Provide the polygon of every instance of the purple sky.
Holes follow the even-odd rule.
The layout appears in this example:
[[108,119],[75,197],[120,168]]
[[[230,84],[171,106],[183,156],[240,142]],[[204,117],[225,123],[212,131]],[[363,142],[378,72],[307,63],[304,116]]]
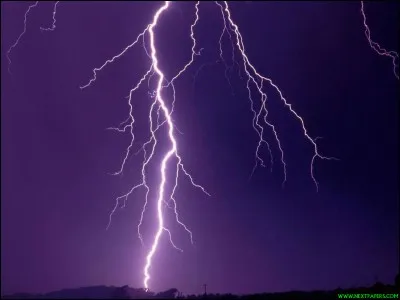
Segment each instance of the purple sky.
[[[268,88],[270,117],[280,136],[287,163],[287,184],[281,189],[283,174],[277,146],[270,131],[266,131],[275,159],[273,170],[258,168],[250,181],[257,138],[252,128],[247,91],[236,70],[231,74],[234,96],[224,75],[224,65],[215,63],[219,54],[218,41],[222,28],[221,13],[215,4],[209,2],[200,4],[200,22],[195,32],[202,54],[183,77],[176,82],[177,100],[173,117],[180,132],[177,137],[184,164],[196,180],[211,193],[211,199],[192,187],[183,176],[177,195],[181,218],[194,231],[194,247],[183,229],[175,225],[171,214],[166,217],[176,243],[184,252],[173,250],[165,234],[152,263],[150,289],[158,291],[174,286],[185,293],[200,293],[205,282],[210,292],[244,293],[323,289],[371,284],[376,278],[386,283],[392,282],[398,269],[398,82],[394,76],[390,60],[373,52],[365,39],[359,2],[246,2],[231,3],[232,17],[240,27],[249,58],[262,74],[272,78],[305,121],[311,136],[322,136],[319,145],[323,154],[340,158],[337,162],[316,160],[314,171],[321,188],[317,194],[308,170],[313,148],[303,137],[300,125],[282,104],[272,89]],[[126,285],[141,288],[145,256],[153,237],[156,193],[152,194],[143,229],[145,248],[140,245],[136,229],[144,199],[144,190],[135,191],[124,209],[118,209],[109,231],[105,230],[115,197],[127,192],[140,178],[141,156],[132,156],[122,177],[107,175],[118,170],[129,141],[129,135],[104,130],[125,120],[128,112],[126,96],[146,70],[149,62],[140,44],[100,73],[96,82],[83,92],[78,88],[91,78],[92,71],[132,42],[150,21],[160,2],[61,2],[58,7],[56,31],[42,33],[38,27],[51,25],[53,2],[41,2],[29,15],[27,32],[12,53],[11,76],[7,71],[6,53],[22,30],[24,13],[30,2],[2,2],[1,176],[1,271],[2,293],[39,292],[93,285]],[[190,58],[190,25],[194,18],[194,3],[174,3],[162,17],[156,35],[161,67],[170,79]],[[397,3],[366,3],[366,10],[373,37],[389,49],[396,49]],[[145,86],[134,95],[134,114],[137,120],[135,150],[148,139],[147,116],[150,100]],[[149,169],[149,183],[154,186],[159,182],[158,163],[161,158],[161,147]],[[230,59],[229,42],[224,41],[225,58]],[[193,75],[206,62],[194,83]],[[264,148],[263,155],[268,163],[268,151]]]

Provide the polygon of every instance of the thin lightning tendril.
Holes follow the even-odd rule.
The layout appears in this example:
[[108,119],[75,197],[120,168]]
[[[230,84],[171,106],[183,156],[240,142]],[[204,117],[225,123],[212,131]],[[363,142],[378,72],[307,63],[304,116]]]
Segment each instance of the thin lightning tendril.
[[10,55],[13,49],[19,44],[20,40],[26,32],[27,28],[27,18],[31,10],[32,9],[38,5],[39,1],[36,1],[35,3],[29,6],[25,13],[24,18],[24,26],[23,30],[13,45],[11,45],[11,46],[7,52],[6,55],[7,58],[9,63],[8,68],[8,72],[11,74],[10,68],[11,64],[11,60]]
[[[228,72],[232,70],[234,66],[235,63],[237,63],[235,59],[234,43],[233,41],[231,32],[227,27],[225,16],[222,5],[221,5],[217,2],[215,2],[220,8],[224,25],[219,40],[220,60],[224,63],[225,67],[225,72],[224,74],[227,81],[231,89],[232,93],[234,95],[233,88],[228,76]],[[227,33],[230,41],[231,42],[232,54],[231,61],[232,59],[232,65],[230,66],[229,67],[227,63],[223,56],[222,41],[223,38],[225,33]]]
[[[141,182],[135,185],[126,193],[116,198],[114,207],[110,213],[106,230],[110,227],[113,216],[122,201],[125,208],[128,197],[137,189],[142,188],[146,190],[145,199],[136,233],[144,246],[141,228],[148,203],[151,190],[147,183],[146,170],[154,155],[158,145],[157,132],[162,126],[167,125],[170,146],[163,156],[159,169],[161,177],[157,191],[157,219],[158,225],[150,249],[147,254],[143,272],[144,276],[143,283],[146,290],[148,290],[152,260],[157,250],[159,242],[163,232],[167,232],[171,245],[180,252],[184,251],[173,242],[172,233],[164,224],[164,206],[169,208],[174,212],[176,222],[189,234],[191,243],[193,244],[193,233],[181,220],[179,216],[175,194],[178,187],[179,173],[182,172],[190,181],[193,186],[209,196],[211,195],[201,186],[197,184],[182,163],[182,159],[178,153],[178,146],[175,131],[181,133],[173,122],[173,116],[176,94],[174,83],[193,64],[195,57],[201,55],[202,47],[198,51],[194,30],[199,21],[199,10],[200,0],[195,3],[195,19],[190,27],[190,37],[192,41],[191,58],[169,82],[159,66],[158,54],[155,44],[155,36],[154,29],[158,26],[159,18],[169,7],[171,1],[167,1],[155,12],[152,22],[140,33],[136,37],[134,41],[123,49],[120,53],[107,60],[99,67],[92,70],[93,75],[85,85],[79,86],[82,90],[91,86],[97,79],[98,72],[117,60],[142,40],[142,46],[150,61],[150,65],[139,81],[130,91],[127,97],[129,109],[128,118],[116,127],[109,127],[105,129],[125,133],[130,132],[131,139],[120,167],[113,175],[121,175],[131,153],[135,138],[133,108],[132,99],[133,95],[143,84],[147,79],[148,94],[152,100],[148,117],[149,121],[150,137],[135,154],[143,151],[143,158],[141,172],[142,178]],[[233,69],[236,64],[239,68],[239,76],[243,79],[241,71],[242,67],[247,78],[246,84],[252,117],[252,126],[258,137],[258,141],[255,153],[255,164],[251,173],[250,178],[258,166],[266,167],[264,161],[260,154],[261,146],[266,145],[270,155],[271,172],[274,160],[270,146],[264,136],[264,130],[266,126],[272,130],[281,155],[284,177],[282,185],[286,183],[287,175],[283,149],[277,132],[274,125],[268,121],[267,95],[264,91],[264,86],[268,84],[273,87],[283,103],[301,124],[304,136],[311,144],[314,150],[310,166],[310,174],[318,192],[318,184],[314,175],[314,164],[316,157],[325,160],[338,160],[333,157],[327,157],[320,154],[316,142],[321,137],[311,138],[306,128],[303,120],[287,101],[278,87],[271,79],[261,75],[251,63],[245,50],[243,39],[238,26],[233,20],[227,1],[215,1],[222,15],[223,26],[219,41],[219,61],[225,65],[225,76],[233,93],[233,88],[228,75]],[[391,57],[395,76],[399,78],[396,72],[398,54],[394,51],[387,51],[371,39],[364,10],[364,4],[361,0],[361,11],[364,20],[365,34],[372,49],[380,55]],[[27,18],[31,10],[38,5],[38,1],[29,6],[24,15],[24,29],[15,42],[9,49],[6,55],[9,62],[9,72],[11,63],[10,55],[12,51],[18,44],[27,30]],[[171,192],[168,196],[165,191],[168,180],[167,169],[172,159],[176,159],[174,184]],[[230,66],[224,58],[222,40],[227,33],[232,49]],[[169,109],[163,97],[163,89],[172,88],[172,95],[171,108]],[[47,28],[41,27],[41,31],[53,31],[56,27],[57,1],[54,5],[52,26]],[[156,90],[150,90],[151,81],[153,77],[157,78]],[[201,66],[194,75],[194,81],[202,68],[211,63],[206,63]],[[237,60],[235,56],[235,45],[241,59],[241,65]],[[257,95],[261,103],[256,110],[255,101]],[[149,36],[149,47],[146,46],[146,36]]]
[[194,61],[195,56],[199,56],[202,49],[201,49],[198,51],[195,50],[196,46],[196,40],[194,37],[194,27],[196,26],[199,19],[199,8],[200,1],[197,1],[195,5],[195,15],[196,17],[194,22],[191,26],[191,31],[190,36],[192,40],[193,43],[192,48],[191,60],[177,73],[177,75],[172,78],[168,85],[173,83],[180,75],[186,71],[186,70]]
[[56,17],[57,5],[58,5],[60,1],[56,1],[54,6],[53,13],[53,21],[51,27],[41,27],[39,28],[43,31],[54,31],[56,27]]
[[[150,67],[150,68],[143,76],[133,89],[131,89],[128,100],[129,110],[129,117],[130,123],[124,127],[123,131],[127,128],[130,128],[130,132],[131,136],[132,137],[131,142],[127,149],[126,154],[124,158],[120,168],[119,171],[116,172],[112,175],[118,175],[122,174],[125,164],[129,156],[134,140],[134,124],[135,120],[133,116],[133,115],[132,94],[140,87],[142,83],[152,71],[152,67]],[[110,129],[115,129],[111,127]],[[119,131],[121,130],[116,129]]]
[[[250,62],[245,50],[243,39],[237,24],[233,22],[227,1],[224,1],[224,10],[227,18],[234,31],[236,38],[236,45],[240,52],[243,60],[243,64],[246,75],[251,79],[261,97],[262,104],[259,112],[257,116],[257,121],[261,115],[261,111],[265,113],[263,120],[273,131],[281,153],[281,159],[284,169],[284,180],[282,184],[284,184],[286,180],[286,164],[283,158],[283,151],[276,131],[273,125],[267,121],[268,112],[266,106],[267,95],[263,91],[263,83],[268,82],[276,91],[279,95],[285,106],[289,108],[290,111],[301,123],[304,135],[312,144],[314,149],[314,154],[311,160],[310,169],[310,173],[318,192],[318,183],[314,175],[314,164],[315,158],[318,158],[328,160],[337,160],[337,158],[324,156],[319,153],[316,142],[310,137],[302,119],[292,107],[292,105],[287,102],[278,86],[273,83],[271,79],[261,75]],[[262,139],[256,151],[256,155],[257,155]],[[248,91],[250,88],[248,83],[247,85]],[[261,133],[262,138],[262,130]]]
[[393,51],[389,51],[380,46],[379,44],[371,39],[371,33],[368,25],[367,24],[366,16],[364,8],[364,1],[361,1],[361,12],[363,19],[363,23],[365,30],[365,35],[368,41],[371,48],[378,54],[382,56],[390,57],[392,61],[393,69],[394,74],[397,79],[399,79],[398,69],[398,62],[399,56],[397,52]]
[[[10,47],[6,54],[7,59],[9,63],[8,66],[8,71],[11,75],[11,69],[10,71],[11,64],[11,60],[10,56],[12,51],[19,43],[21,39],[25,34],[27,30],[27,19],[29,14],[31,10],[37,6],[38,6],[39,2],[40,1],[36,1],[35,3],[29,6],[28,7],[24,15],[24,26],[23,30],[14,43]],[[53,12],[52,17],[53,15],[53,21],[51,27],[40,27],[41,31],[54,31],[56,27],[56,19],[57,5],[58,5],[60,1],[56,1],[54,5]]]
[[122,52],[121,52],[105,62],[101,67],[93,69],[93,76],[86,85],[80,86],[82,87],[79,88],[84,89],[90,86],[97,78],[97,72],[100,71],[109,64],[114,62],[116,60],[122,56],[131,48],[136,45],[141,37],[143,38],[144,35],[149,29],[150,24],[149,26],[138,35],[135,41],[123,49]]

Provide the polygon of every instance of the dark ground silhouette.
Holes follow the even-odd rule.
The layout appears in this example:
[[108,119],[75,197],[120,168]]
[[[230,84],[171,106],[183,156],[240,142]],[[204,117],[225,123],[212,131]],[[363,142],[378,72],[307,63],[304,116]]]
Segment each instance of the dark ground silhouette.
[[299,291],[295,291],[279,293],[268,293],[244,295],[222,294],[212,294],[212,293],[197,295],[182,295],[177,288],[173,288],[159,293],[147,292],[143,289],[135,289],[128,286],[119,287],[109,286],[100,286],[86,287],[74,289],[66,289],[45,294],[17,294],[2,296],[2,299],[76,299],[80,298],[89,299],[176,299],[265,299],[277,300],[284,299],[302,299],[306,300],[321,299],[327,300],[332,299],[339,299],[338,294],[397,294],[397,297],[391,299],[398,299],[400,288],[400,278],[398,274],[395,279],[395,285],[386,285],[379,282],[370,287],[362,287],[346,289],[338,289],[330,291],[311,291],[307,292]]

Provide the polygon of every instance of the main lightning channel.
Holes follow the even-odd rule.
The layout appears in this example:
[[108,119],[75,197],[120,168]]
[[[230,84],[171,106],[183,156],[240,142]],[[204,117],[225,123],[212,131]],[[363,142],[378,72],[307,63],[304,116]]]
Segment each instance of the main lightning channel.
[[[172,118],[176,96],[174,82],[193,64],[195,57],[201,55],[202,48],[198,49],[195,36],[195,28],[199,20],[199,10],[200,0],[195,3],[195,18],[190,27],[190,37],[192,41],[191,58],[171,80],[167,80],[166,76],[159,66],[158,52],[155,43],[155,29],[158,25],[160,16],[170,7],[172,1],[165,1],[163,5],[156,11],[150,24],[136,36],[135,40],[118,54],[107,60],[100,66],[92,70],[92,77],[85,85],[79,86],[82,90],[91,86],[97,79],[97,73],[116,61],[141,40],[149,61],[149,66],[138,82],[130,91],[128,97],[129,115],[126,120],[115,127],[109,127],[108,129],[123,133],[129,132],[131,139],[119,169],[113,175],[121,175],[132,151],[135,137],[134,132],[134,126],[135,122],[132,101],[133,95],[143,84],[147,80],[148,88],[154,75],[157,81],[156,89],[149,92],[151,103],[148,117],[149,121],[150,137],[135,154],[143,150],[143,158],[141,171],[142,181],[134,186],[125,194],[116,198],[115,205],[110,214],[107,229],[110,227],[113,215],[120,204],[120,200],[124,201],[123,208],[129,196],[137,189],[142,188],[146,190],[145,199],[137,229],[137,234],[143,246],[144,244],[141,229],[151,190],[147,182],[146,169],[159,145],[156,135],[157,131],[163,126],[167,126],[168,132],[169,147],[163,155],[159,170],[161,177],[158,185],[156,202],[157,210],[157,229],[152,241],[151,247],[147,254],[143,271],[144,276],[143,285],[147,291],[149,287],[150,275],[153,258],[157,251],[162,233],[167,232],[171,244],[176,250],[183,251],[173,242],[172,233],[164,224],[164,208],[168,206],[173,212],[177,223],[189,234],[191,243],[193,244],[193,235],[190,229],[182,222],[178,213],[175,193],[178,186],[179,173],[182,172],[190,181],[193,186],[209,196],[211,195],[201,186],[197,184],[184,166],[178,151],[178,146],[175,131],[179,132]],[[267,95],[264,88],[268,84],[274,88],[283,103],[301,124],[305,138],[311,143],[314,150],[310,168],[311,177],[318,191],[318,184],[314,175],[314,163],[316,158],[331,160],[337,159],[321,155],[316,144],[317,138],[311,138],[300,115],[296,112],[283,96],[282,92],[272,80],[260,74],[250,62],[245,49],[242,35],[237,24],[233,21],[227,1],[215,1],[222,15],[223,27],[219,40],[220,62],[225,63],[225,76],[232,90],[234,90],[229,80],[228,73],[236,65],[243,69],[247,78],[246,85],[250,102],[250,109],[253,115],[252,126],[259,138],[255,153],[255,164],[251,175],[258,166],[266,166],[260,154],[260,150],[263,145],[267,146],[271,159],[270,163],[272,171],[273,159],[272,152],[269,144],[264,137],[264,131],[268,127],[273,133],[281,155],[280,158],[283,169],[284,177],[282,185],[286,183],[287,175],[283,149],[276,128],[268,119]],[[361,10],[364,18],[365,33],[371,46],[378,54],[392,57],[396,78],[396,61],[398,54],[393,51],[387,51],[371,40],[369,28],[366,23],[363,1],[361,1],[362,6]],[[34,4],[30,5],[25,13],[24,22],[24,29],[15,42],[8,50],[7,57],[10,68],[11,62],[10,55],[12,50],[17,46],[27,29],[27,18],[31,10],[39,4],[38,0]],[[228,65],[223,56],[222,39],[225,33],[228,35],[232,49],[231,58],[232,64]],[[170,178],[168,170],[173,159],[176,159],[174,185],[170,194],[165,193],[166,185]],[[56,19],[57,7],[60,1],[56,1],[53,10],[53,21],[50,27],[41,27],[41,31],[53,31],[56,27]],[[163,97],[163,89],[172,88],[172,101],[169,109]],[[240,53],[241,65],[235,56],[235,48]],[[260,102],[259,108],[255,109],[255,102],[256,96]],[[146,46],[145,38],[149,36],[149,50]],[[251,88],[255,86],[255,93]],[[173,203],[171,207],[168,199]]]
[[[120,169],[112,175],[121,175],[123,171],[129,156],[132,151],[133,143],[135,138],[133,130],[135,120],[133,114],[132,96],[134,92],[138,90],[146,79],[149,87],[152,76],[157,76],[157,88],[149,94],[153,101],[150,108],[149,117],[149,124],[151,136],[136,153],[143,151],[144,155],[141,172],[142,177],[142,181],[134,186],[125,194],[116,198],[115,205],[110,214],[107,229],[110,227],[113,216],[120,204],[120,200],[124,201],[123,208],[129,196],[138,188],[145,188],[146,192],[145,199],[137,229],[138,236],[143,246],[144,243],[140,228],[141,228],[148,203],[149,198],[150,188],[147,183],[146,172],[146,168],[153,157],[158,141],[156,137],[156,132],[164,125],[168,125],[168,135],[171,146],[169,150],[165,153],[160,166],[161,179],[158,190],[157,207],[157,218],[158,226],[149,252],[146,257],[146,263],[143,270],[144,276],[143,282],[145,289],[149,288],[148,283],[150,279],[150,271],[153,257],[157,250],[159,241],[163,232],[167,232],[169,237],[169,241],[174,248],[182,252],[182,249],[175,245],[172,239],[172,233],[164,224],[163,207],[165,206],[173,210],[176,222],[189,234],[191,243],[193,244],[193,235],[188,226],[183,223],[179,217],[175,195],[178,184],[179,173],[182,172],[190,181],[193,186],[199,189],[206,195],[211,196],[202,186],[196,183],[190,174],[185,168],[179,155],[177,149],[177,142],[174,133],[175,129],[179,132],[174,124],[171,116],[174,109],[175,97],[175,92],[174,81],[180,77],[194,61],[196,55],[200,55],[201,49],[196,52],[196,40],[194,36],[194,29],[199,19],[199,0],[195,6],[195,19],[191,26],[191,37],[193,44],[191,58],[173,78],[169,81],[166,79],[164,74],[159,67],[155,42],[155,35],[154,30],[158,23],[159,17],[170,6],[170,1],[166,1],[162,7],[156,12],[151,23],[137,36],[133,43],[126,47],[118,54],[109,59],[99,67],[93,69],[93,77],[84,85],[80,87],[82,90],[91,86],[97,79],[98,72],[103,70],[108,65],[113,63],[130,49],[138,43],[141,38],[143,41],[143,48],[151,62],[151,65],[139,81],[131,90],[128,97],[129,113],[128,118],[116,127],[109,127],[108,129],[123,133],[129,132],[131,136],[131,141],[127,148]],[[167,169],[168,163],[172,157],[176,158],[176,164],[175,183],[173,187],[171,195],[165,196],[165,186],[167,182]],[[168,108],[162,96],[162,90],[171,86],[173,93],[173,99],[171,109]],[[150,38],[150,51],[146,48],[145,38],[148,34]],[[157,113],[156,120],[153,120],[153,112]],[[173,207],[168,203],[167,198],[172,201]],[[146,147],[151,146],[150,152]],[[160,123],[160,118],[164,119]]]
[[154,28],[157,24],[159,17],[169,6],[170,1],[166,1],[164,5],[157,11],[154,17],[153,22],[149,27],[150,40],[151,56],[153,64],[153,67],[159,78],[156,91],[156,98],[163,112],[168,124],[168,133],[171,143],[171,147],[162,160],[160,171],[161,173],[161,182],[159,186],[159,194],[157,204],[158,224],[158,228],[151,249],[146,258],[146,264],[144,268],[144,287],[148,290],[148,282],[150,278],[149,269],[150,269],[153,256],[157,250],[158,244],[164,228],[164,223],[162,205],[164,198],[164,192],[166,180],[166,170],[167,164],[171,156],[177,152],[177,143],[174,136],[174,128],[168,108],[166,106],[161,94],[162,87],[165,76],[159,68],[156,48],[154,42]]
[[[173,111],[175,100],[175,92],[174,81],[180,77],[192,64],[196,56],[200,55],[201,50],[196,50],[197,45],[194,30],[199,20],[199,0],[195,5],[195,19],[190,28],[190,37],[192,41],[191,58],[169,82],[160,68],[155,43],[155,35],[154,30],[162,13],[166,11],[170,5],[170,1],[166,1],[157,11],[153,17],[153,21],[139,34],[133,42],[98,68],[93,69],[93,76],[86,85],[81,86],[81,90],[87,88],[97,80],[97,73],[102,70],[108,65],[114,62],[142,39],[144,50],[151,61],[151,66],[131,91],[128,97],[129,117],[117,127],[108,128],[121,132],[125,132],[130,128],[131,140],[119,171],[113,173],[117,175],[122,174],[125,165],[130,154],[134,139],[133,127],[134,123],[132,100],[132,95],[142,84],[147,78],[148,86],[152,77],[157,76],[157,87],[150,95],[154,99],[150,107],[149,118],[151,137],[139,150],[144,152],[142,168],[142,182],[134,186],[125,194],[117,198],[114,208],[110,214],[108,228],[111,223],[112,217],[119,205],[120,200],[124,200],[124,206],[129,196],[138,188],[146,188],[145,200],[137,230],[140,241],[144,245],[143,238],[140,230],[148,202],[150,190],[146,180],[146,167],[152,158],[158,142],[155,134],[161,126],[167,125],[170,147],[163,157],[160,167],[161,180],[158,187],[157,210],[157,229],[149,252],[146,257],[146,262],[143,270],[144,276],[143,285],[147,291],[149,287],[150,273],[153,258],[158,248],[160,239],[165,230],[168,234],[170,243],[176,250],[183,251],[173,243],[171,231],[164,226],[164,213],[163,208],[166,206],[174,211],[176,221],[189,235],[193,245],[193,235],[191,231],[179,218],[175,193],[178,183],[179,171],[183,172],[190,180],[193,186],[202,190],[206,195],[211,196],[203,187],[195,183],[190,174],[186,171],[178,154],[177,141],[174,134],[175,128],[171,115]],[[286,182],[286,163],[284,159],[284,153],[275,126],[268,121],[267,96],[263,89],[266,82],[274,87],[290,110],[301,122],[305,136],[313,143],[315,152],[311,162],[311,176],[318,190],[318,185],[313,174],[313,164],[316,157],[323,159],[335,159],[320,155],[315,141],[308,134],[302,118],[291,108],[277,86],[269,79],[259,74],[249,60],[245,50],[241,34],[237,25],[233,22],[227,1],[223,5],[216,1],[221,12],[224,25],[219,41],[220,47],[220,58],[228,70],[233,66],[228,66],[224,60],[221,41],[224,34],[227,33],[231,42],[232,50],[232,64],[236,63],[234,46],[235,44],[243,61],[243,66],[247,79],[247,88],[253,116],[253,127],[260,138],[256,150],[256,163],[253,169],[252,174],[258,164],[265,167],[264,162],[259,153],[261,147],[264,143],[270,152],[272,169],[273,160],[270,146],[264,137],[264,126],[268,126],[272,131],[281,153],[281,161],[285,175],[282,185]],[[167,167],[172,157],[177,158],[175,181],[172,192],[168,197],[165,193],[165,188],[167,181]],[[173,98],[171,110],[169,110],[162,96],[162,90],[172,86]],[[255,111],[250,84],[255,84],[261,102],[260,109]],[[150,40],[150,50],[146,48],[145,37],[148,33]],[[153,121],[152,113],[156,110],[157,114],[157,120]],[[172,201],[173,207],[169,205],[167,198]],[[159,121],[162,112],[163,122]],[[225,70],[226,77],[230,85],[229,79]],[[146,150],[150,144],[151,151]]]

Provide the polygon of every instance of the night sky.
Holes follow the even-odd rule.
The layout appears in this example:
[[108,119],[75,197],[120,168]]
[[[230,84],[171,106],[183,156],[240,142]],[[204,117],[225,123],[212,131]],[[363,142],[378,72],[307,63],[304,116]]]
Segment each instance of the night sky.
[[[310,176],[311,144],[303,137],[300,124],[283,105],[275,91],[267,86],[270,117],[280,137],[287,165],[287,182],[282,189],[283,172],[276,143],[270,130],[265,130],[275,158],[271,173],[267,148],[261,150],[268,168],[258,168],[250,180],[258,138],[252,127],[252,115],[245,85],[236,67],[230,74],[232,91],[224,75],[225,65],[217,63],[222,22],[219,8],[211,2],[200,3],[200,21],[195,31],[199,48],[205,48],[185,75],[176,81],[177,96],[173,120],[182,134],[176,133],[184,166],[213,197],[205,196],[182,176],[176,196],[181,218],[194,233],[194,247],[185,231],[174,223],[171,211],[165,213],[175,243],[185,251],[181,253],[169,246],[167,235],[163,236],[151,270],[150,289],[156,291],[174,287],[185,293],[201,293],[206,282],[210,293],[248,293],[342,288],[373,284],[376,280],[391,284],[398,271],[399,200],[398,185],[398,81],[394,75],[390,59],[376,54],[365,39],[359,2],[344,2],[235,2],[230,4],[233,19],[240,27],[249,59],[260,73],[271,78],[302,117],[312,137],[324,137],[317,142],[323,155],[338,157],[340,161],[315,161],[315,175],[319,183],[318,194]],[[8,63],[5,54],[23,29],[24,14],[30,2],[2,2],[1,177],[1,293],[28,292],[47,292],[59,289],[95,285],[108,285],[142,287],[145,256],[155,231],[156,192],[151,193],[143,230],[145,247],[141,246],[136,230],[146,190],[138,190],[130,197],[125,208],[117,210],[110,228],[105,230],[116,197],[125,193],[140,180],[141,155],[132,155],[122,177],[108,175],[120,167],[131,136],[104,129],[124,121],[128,115],[127,95],[150,65],[141,43],[99,73],[97,81],[87,90],[78,89],[92,77],[92,71],[132,42],[151,20],[161,2],[126,2],[61,2],[58,7],[56,29],[52,32],[40,32],[40,26],[51,26],[54,1],[41,3],[29,14],[27,32],[11,54],[11,76],[7,71]],[[160,66],[171,79],[191,57],[190,25],[194,19],[194,3],[173,3],[155,29]],[[388,49],[399,50],[397,41],[399,4],[382,2],[365,4],[372,37]],[[134,96],[134,114],[136,121],[134,150],[138,150],[149,136],[147,116],[151,99],[146,84]],[[158,167],[166,141],[162,139],[155,160],[149,167],[148,180],[154,188],[160,180]],[[224,45],[225,57],[230,63],[230,43],[225,35]],[[164,96],[171,105],[171,92]],[[236,58],[242,67],[242,61],[236,51]]]

